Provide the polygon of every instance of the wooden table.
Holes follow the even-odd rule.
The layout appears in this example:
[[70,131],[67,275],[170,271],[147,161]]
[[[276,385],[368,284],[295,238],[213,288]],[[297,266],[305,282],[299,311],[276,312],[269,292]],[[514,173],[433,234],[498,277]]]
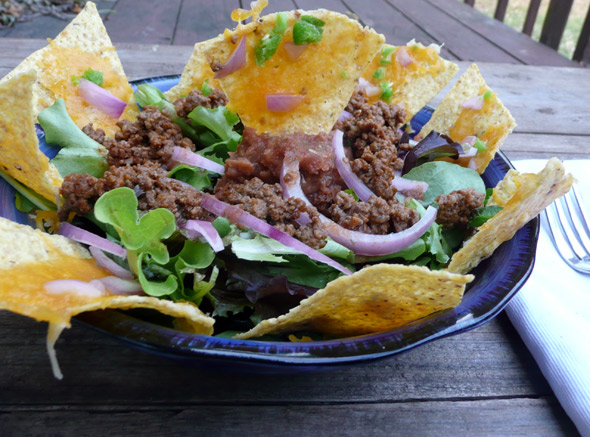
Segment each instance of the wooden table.
[[[201,434],[280,435],[460,435],[469,434],[522,435],[575,435],[575,428],[559,404],[537,366],[505,314],[471,332],[429,343],[398,357],[324,373],[283,376],[255,376],[207,372],[129,348],[111,338],[76,324],[63,334],[56,347],[64,378],[61,382],[53,378],[45,348],[45,325],[8,312],[0,312],[0,435],[50,434],[55,435]],[[521,63],[479,63],[483,75],[513,114],[519,125],[503,147],[509,158],[590,157],[590,105],[586,102],[590,91],[590,69],[528,66]],[[162,74],[180,73],[192,47],[127,44],[117,45],[125,70],[131,79]],[[0,39],[0,77],[44,42],[38,40]],[[460,61],[462,71],[469,64]]]

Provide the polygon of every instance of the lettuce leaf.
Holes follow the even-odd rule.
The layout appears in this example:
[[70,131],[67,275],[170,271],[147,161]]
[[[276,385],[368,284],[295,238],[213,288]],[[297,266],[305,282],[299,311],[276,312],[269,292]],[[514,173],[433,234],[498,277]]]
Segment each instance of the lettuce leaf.
[[107,151],[103,146],[86,135],[73,121],[67,111],[64,100],[60,97],[52,106],[45,109],[38,115],[38,120],[45,133],[45,139],[48,144],[54,144],[62,147],[58,154],[50,161],[55,165],[62,177],[73,173],[86,174],[100,178],[109,167],[106,159]]

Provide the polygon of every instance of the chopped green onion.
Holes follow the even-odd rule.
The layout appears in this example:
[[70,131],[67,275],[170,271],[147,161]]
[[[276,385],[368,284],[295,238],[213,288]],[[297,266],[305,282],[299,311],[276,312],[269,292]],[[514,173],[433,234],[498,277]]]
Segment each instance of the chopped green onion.
[[390,57],[393,52],[395,52],[396,48],[397,47],[387,47],[382,50],[382,54],[380,60],[380,65],[391,65],[392,63]]
[[391,84],[392,83],[382,82],[381,81],[380,85],[382,92],[380,98],[386,102],[390,102],[393,95],[393,90]]
[[353,196],[355,200],[355,201],[359,201],[359,197],[358,196],[354,190],[355,189],[350,188],[342,191]]
[[476,138],[476,140],[473,146],[474,147],[477,149],[477,154],[484,152],[487,148],[486,144],[478,138]]
[[78,85],[81,78],[85,79],[99,86],[102,86],[104,82],[103,74],[101,71],[97,71],[90,68],[88,68],[82,75],[81,77],[72,76],[72,82],[74,85]]
[[265,67],[265,62],[271,58],[276,52],[282,40],[283,35],[287,28],[287,15],[281,12],[277,14],[277,19],[275,25],[275,27],[260,40],[258,42],[255,48],[255,59],[258,66]]
[[317,43],[321,41],[323,36],[323,30],[322,28],[325,24],[325,22],[312,16],[305,15],[293,26],[293,43],[296,45],[302,45],[312,43]]
[[488,90],[484,95],[483,97],[485,101],[486,100],[487,100],[491,98],[493,94],[491,90]]
[[343,71],[342,72],[341,70],[340,75],[343,78],[347,78],[348,76],[347,72]]
[[412,51],[413,49],[414,51],[418,49],[419,48],[418,44],[414,44],[412,47]]
[[212,89],[210,88],[208,83],[209,79],[206,79],[203,83],[201,87],[201,92],[203,95],[203,96],[207,97],[212,93]]
[[373,75],[373,77],[377,79],[381,79],[385,76],[385,72],[383,68],[379,68]]

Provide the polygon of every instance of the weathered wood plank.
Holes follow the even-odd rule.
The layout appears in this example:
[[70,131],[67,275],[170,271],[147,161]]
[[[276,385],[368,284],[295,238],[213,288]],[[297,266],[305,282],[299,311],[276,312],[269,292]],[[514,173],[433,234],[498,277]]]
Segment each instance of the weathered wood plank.
[[212,38],[223,32],[224,28],[233,28],[236,23],[232,21],[230,15],[232,10],[240,7],[239,0],[211,0],[207,1],[197,0],[182,0],[182,4],[179,13],[175,31],[172,40],[172,44],[189,45]]
[[[478,398],[553,396],[533,359],[505,315],[473,331],[429,343],[400,356],[372,363],[318,373],[265,376],[263,385],[259,375],[242,375],[238,378],[181,365],[173,361],[134,350],[102,334],[78,325],[65,332],[57,344],[57,354],[65,378],[58,382],[52,376],[45,348],[45,325],[4,311],[0,315],[0,369],[0,408],[5,409],[17,405],[121,405],[149,400],[156,406],[177,402],[181,398],[183,403],[247,405],[253,401],[253,392],[257,403],[366,402],[405,402],[411,400],[430,400]],[[45,395],[50,389],[51,397]]]
[[[463,27],[462,33],[457,31],[458,26],[464,26],[439,8],[425,0],[389,0],[393,5],[411,20],[420,28],[425,29],[437,40],[445,43],[445,47],[461,60],[474,60],[492,62],[519,63],[518,59],[495,45],[468,26]],[[459,2],[453,1],[459,6],[466,10],[471,15],[483,14]]]
[[573,0],[551,0],[548,9],[546,13],[545,20],[541,34],[540,42],[556,50],[558,50],[567,22],[571,8],[573,4]]
[[[347,0],[346,4],[359,19],[362,24],[372,27],[378,32],[384,34],[387,42],[394,45],[403,45],[413,39],[427,45],[434,43],[440,44],[443,41],[438,39],[435,36],[415,24],[406,14],[402,13],[395,3],[386,2],[382,0],[372,3],[371,7],[367,7],[367,3],[363,0]],[[445,57],[452,60],[461,59],[446,47],[443,47],[441,54]]]
[[576,429],[556,403],[544,398],[534,399],[487,400],[448,402],[419,402],[399,404],[375,403],[371,404],[325,405],[294,405],[266,406],[254,405],[241,407],[204,405],[196,407],[188,407],[182,403],[147,409],[144,404],[95,408],[58,408],[48,411],[33,409],[1,411],[3,432],[22,435],[37,435],[41,429],[45,435],[52,434],[63,436],[94,435],[97,429],[109,431],[109,435],[134,435],[140,430],[141,435],[168,435],[172,432],[181,434],[244,435],[316,436],[335,435],[349,436],[368,435],[404,435],[419,436],[442,435],[498,435],[527,436],[533,429],[536,436],[557,436],[576,435]]
[[547,159],[554,156],[563,159],[577,159],[588,158],[590,155],[590,137],[586,136],[568,135],[556,135],[544,134],[542,135],[532,134],[512,133],[503,144],[502,149],[510,160],[530,158],[543,158]]
[[[477,33],[490,42],[506,51],[523,63],[531,65],[544,65],[559,66],[580,67],[577,63],[571,61],[550,48],[533,40],[527,36],[508,26],[454,0],[426,0],[435,7],[440,9],[457,21],[448,28],[455,29],[466,27]],[[484,59],[476,55],[472,59],[483,61]],[[456,31],[458,36],[464,37],[465,33]]]
[[165,2],[154,0],[145,0],[140,3],[130,1],[120,0],[116,5],[115,11],[106,19],[104,24],[113,42],[132,42],[148,44],[171,44],[179,12],[181,0],[169,0]]
[[[284,11],[288,11],[300,8],[304,9],[292,0],[270,0],[268,6],[263,10],[263,14],[265,14]],[[317,6],[311,9],[316,9],[319,7]]]

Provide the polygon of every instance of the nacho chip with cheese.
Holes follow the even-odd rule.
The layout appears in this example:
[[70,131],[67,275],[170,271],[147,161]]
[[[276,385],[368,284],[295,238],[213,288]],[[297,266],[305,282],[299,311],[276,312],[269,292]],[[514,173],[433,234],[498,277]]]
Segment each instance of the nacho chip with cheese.
[[[31,70],[37,70],[37,79],[33,87],[34,99],[34,116],[38,115],[44,108],[52,105],[55,100],[61,97],[65,99],[68,112],[76,124],[81,128],[89,123],[93,123],[95,128],[101,128],[109,135],[115,133],[117,120],[86,102],[78,93],[78,87],[72,81],[73,77],[81,77],[88,68],[102,72],[104,81],[102,87],[123,101],[129,102],[133,91],[127,80],[120,61],[103,24],[94,3],[89,1],[84,8],[49,45],[33,53],[0,81],[1,84],[21,73]],[[135,105],[128,105],[127,111],[133,112]]]
[[82,312],[108,308],[130,309],[135,308],[148,308],[157,310],[164,314],[183,319],[182,327],[189,327],[193,332],[210,335],[213,331],[214,319],[207,317],[193,304],[169,301],[147,296],[111,294],[108,290],[101,294],[87,293],[72,283],[72,288],[57,291],[44,288],[47,283],[59,280],[78,280],[86,282],[103,278],[110,275],[108,271],[98,266],[87,251],[79,245],[59,235],[50,235],[25,225],[21,225],[0,217],[0,309],[6,309],[42,321],[49,321],[48,345],[53,368],[57,378],[61,375],[54,356],[53,346],[62,330],[70,325],[70,318]]
[[516,125],[515,121],[508,110],[502,103],[496,94],[487,86],[476,65],[472,64],[443,99],[433,114],[431,120],[422,128],[417,139],[423,138],[433,130],[439,133],[448,135],[455,141],[461,143],[469,136],[475,136],[486,144],[486,150],[470,158],[461,158],[452,161],[461,165],[472,167],[482,174],[509,133],[513,130]]
[[470,275],[453,274],[445,271],[432,271],[425,267],[388,264],[380,264],[365,268],[350,276],[343,276],[329,283],[326,288],[318,291],[285,314],[277,318],[265,320],[246,333],[236,335],[235,338],[245,339],[270,334],[276,334],[308,330],[335,336],[353,336],[381,332],[396,328],[436,312],[454,307],[460,303],[466,286],[474,277]]
[[[282,13],[286,20],[286,27],[276,53],[261,65],[257,64],[255,53],[257,47],[264,38],[268,39],[277,25],[279,14],[266,15],[255,22],[238,26],[234,32],[227,32],[196,47],[194,55],[185,71],[182,92],[176,89],[168,97],[175,96],[187,90],[184,86],[189,81],[188,76],[193,75],[192,81],[197,84],[210,77],[210,73],[205,74],[208,65],[225,65],[240,45],[241,38],[245,38],[245,65],[218,80],[229,99],[228,108],[239,115],[244,125],[254,128],[260,133],[299,132],[311,134],[329,132],[347,104],[357,85],[357,81],[384,41],[384,37],[341,14],[324,10],[311,11],[294,11]],[[323,21],[321,41],[310,43],[295,57],[285,46],[293,43],[293,27],[302,15]],[[274,99],[278,104],[270,103]]]
[[381,98],[388,103],[403,106],[407,113],[406,120],[407,122],[434,97],[441,91],[457,72],[459,66],[444,59],[439,54],[440,47],[435,45],[426,46],[411,40],[407,45],[397,47],[385,44],[374,58],[363,74],[363,78],[374,86],[379,87],[381,91],[369,97],[369,102],[373,103]]
[[32,88],[36,78],[35,70],[16,75],[0,84],[0,147],[0,168],[5,174],[31,189],[49,201],[55,203],[62,180],[61,176],[55,167],[39,149],[39,144],[35,126],[35,118],[33,114],[33,95]]
[[494,190],[492,198],[495,204],[504,208],[476,230],[478,232],[457,252],[453,255],[447,270],[454,273],[466,273],[473,269],[484,259],[490,256],[500,244],[512,238],[516,232],[555,200],[569,191],[574,180],[572,174],[566,174],[564,166],[559,159],[553,157],[539,174],[521,174],[515,171],[510,171]]

